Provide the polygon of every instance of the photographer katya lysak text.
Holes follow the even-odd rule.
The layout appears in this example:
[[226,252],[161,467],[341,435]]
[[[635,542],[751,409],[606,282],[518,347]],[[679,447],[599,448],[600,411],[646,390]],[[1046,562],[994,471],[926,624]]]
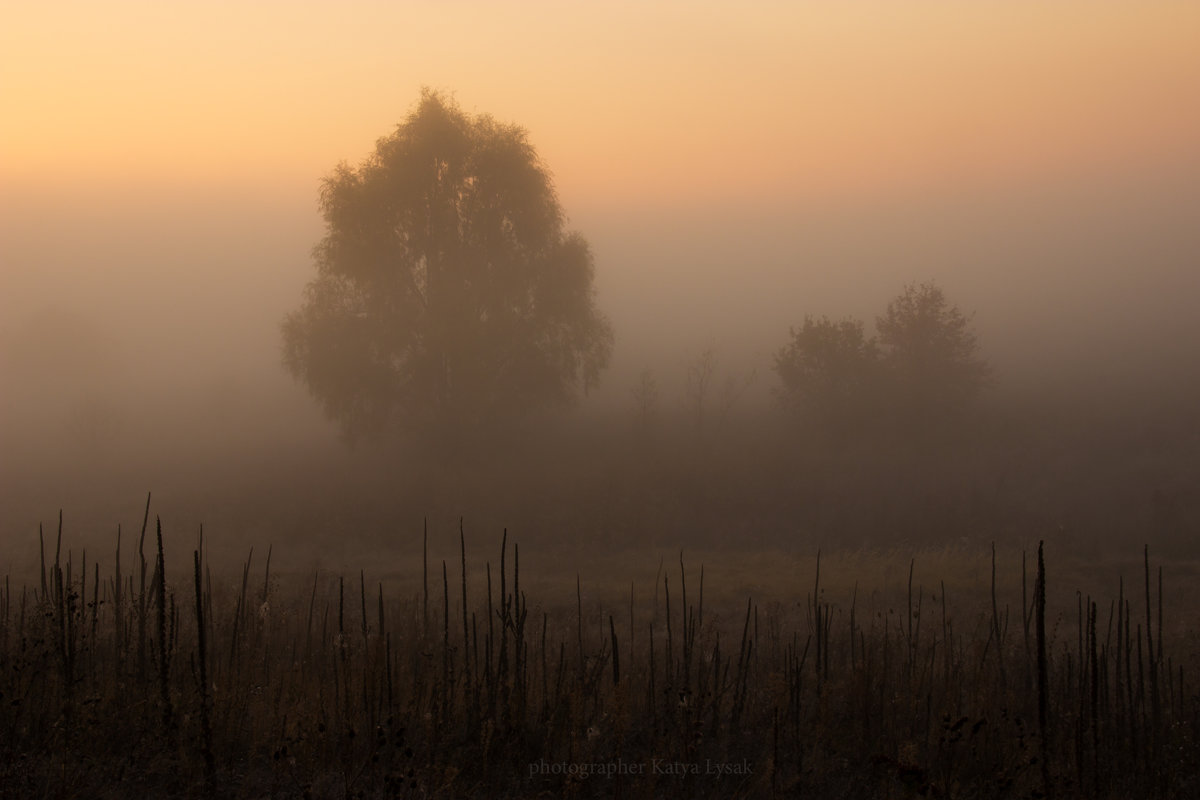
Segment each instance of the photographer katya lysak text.
[[753,768],[748,759],[730,762],[706,759],[702,762],[687,762],[656,758],[648,761],[627,762],[621,759],[607,762],[548,762],[543,759],[529,764],[529,777],[563,775],[585,778],[595,776],[611,778],[618,775],[685,776],[692,775],[719,778],[726,776],[745,776],[753,774]]

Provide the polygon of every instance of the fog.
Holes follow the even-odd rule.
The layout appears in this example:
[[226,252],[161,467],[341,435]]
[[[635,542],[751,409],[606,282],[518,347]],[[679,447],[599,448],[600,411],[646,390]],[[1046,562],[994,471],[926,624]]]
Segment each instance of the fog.
[[[457,6],[343,8],[146,10],[119,3],[60,14],[29,5],[0,31],[0,95],[9,111],[0,148],[0,554],[28,565],[38,527],[63,510],[77,535],[106,547],[116,525],[135,526],[149,490],[168,529],[189,535],[203,522],[215,547],[277,542],[320,559],[363,540],[403,551],[426,517],[444,534],[462,517],[484,537],[508,527],[545,547],[781,547],[933,545],[960,540],[1150,542],[1184,551],[1199,519],[1200,402],[1200,128],[1195,11],[1169,4],[1007,9],[919,4],[908,14],[881,3],[857,7],[608,4],[601,9],[471,7],[469,25]],[[354,166],[409,113],[427,85],[467,111],[525,127],[569,223],[591,245],[596,307],[611,321],[615,348],[599,382],[571,408],[541,412],[482,434],[461,454],[380,435],[349,446],[306,389],[283,369],[283,318],[300,307],[325,227],[317,204],[322,180],[342,161]],[[786,411],[775,359],[805,318],[860,319],[869,338],[894,297],[915,284],[935,284],[968,319],[991,378],[963,418],[933,434],[871,420],[836,434]]]
[[[650,351],[665,359],[711,340],[740,357],[758,357],[765,367],[790,326],[807,314],[873,319],[906,282],[936,279],[973,319],[989,360],[1009,379],[1000,382],[1012,389],[1029,381],[1086,380],[1132,376],[1149,368],[1179,369],[1194,361],[1192,307],[1200,289],[1200,276],[1194,266],[1200,243],[1193,220],[1200,196],[1182,175],[1095,176],[1072,183],[1047,182],[993,187],[947,187],[941,192],[826,203],[815,197],[761,207],[721,207],[640,215],[619,230],[620,221],[607,214],[596,220],[597,247],[615,263],[598,280],[613,296],[609,308],[622,334],[624,358],[635,360]],[[666,325],[656,312],[676,308]]]
[[0,31],[0,758],[0,795],[301,796],[860,797],[1002,793],[1057,797],[1160,794],[1197,782],[1196,616],[1200,552],[1200,3],[682,3],[176,3],[108,2],[7,5]]
[[[926,484],[910,489],[927,519],[926,538],[1038,536],[1072,522],[1119,515],[1131,538],[1145,538],[1163,506],[1176,528],[1196,519],[1197,424],[1200,273],[1200,181],[1191,173],[1166,171],[907,191],[826,200],[799,192],[758,202],[592,203],[568,186],[559,186],[571,227],[586,235],[595,253],[597,301],[617,333],[614,358],[599,387],[569,412],[548,415],[501,451],[447,471],[429,464],[427,455],[387,443],[347,448],[303,388],[281,369],[280,324],[313,274],[310,251],[324,230],[315,206],[318,177],[285,185],[221,183],[108,186],[5,186],[0,221],[4,260],[0,338],[4,391],[0,439],[5,547],[25,553],[38,526],[62,508],[90,533],[109,535],[117,522],[133,525],[146,490],[185,527],[205,522],[228,540],[303,541],[318,552],[338,524],[376,538],[395,525],[416,527],[425,515],[463,516],[487,528],[521,524],[548,541],[609,541],[651,526],[665,543],[683,536],[684,520],[666,521],[687,481],[725,481],[711,530],[689,530],[709,546],[729,535],[730,519],[761,522],[763,540],[820,543],[839,525],[854,526],[856,543],[911,537],[915,526],[897,520],[896,481],[868,475],[884,444],[853,456],[801,442],[817,461],[800,467],[763,444],[788,426],[777,414],[774,356],[806,315],[873,320],[908,282],[935,281],[968,316],[993,373],[974,432],[960,432],[960,453],[926,469]],[[723,400],[721,430],[694,431],[686,394],[687,369],[710,349],[718,384],[740,387]],[[656,416],[666,454],[647,471],[641,443],[609,433],[629,430],[637,414],[631,390],[646,370],[658,389]],[[778,471],[829,477],[847,457],[858,464],[852,484],[814,498]],[[1004,517],[954,516],[960,493],[987,489],[1009,506]],[[722,466],[703,478],[661,459],[683,458],[700,438]],[[827,507],[877,504],[875,515],[847,523]],[[940,496],[947,469],[960,474],[964,458],[971,462],[967,485]],[[802,501],[826,507],[822,515],[786,517]],[[549,470],[567,451],[585,467]]]

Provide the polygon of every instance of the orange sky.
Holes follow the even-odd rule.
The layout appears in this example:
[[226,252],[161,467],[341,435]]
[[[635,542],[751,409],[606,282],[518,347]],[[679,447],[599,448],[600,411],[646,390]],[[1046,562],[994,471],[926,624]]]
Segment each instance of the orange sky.
[[47,355],[31,360],[52,382],[19,381],[30,409],[95,391],[119,406],[186,416],[181,400],[241,394],[274,425],[284,407],[318,425],[319,411],[279,367],[279,321],[300,302],[322,226],[317,206],[319,180],[341,160],[358,161],[408,113],[425,86],[453,92],[463,108],[523,125],[553,175],[570,225],[585,233],[595,252],[597,300],[618,333],[614,363],[594,401],[627,404],[633,379],[644,369],[655,370],[670,404],[681,394],[687,362],[711,344],[728,374],[758,373],[762,402],[770,396],[772,355],[806,314],[873,319],[908,281],[936,280],[972,318],[996,373],[1037,375],[1036,382],[1119,372],[1120,365],[1194,364],[1200,277],[1200,2],[930,0],[729,2],[322,2],[267,0],[29,2],[0,0],[0,362],[49,330],[84,331],[62,341],[110,342],[108,359],[87,357],[91,374]]
[[521,123],[553,171],[566,203],[686,203],[721,196],[868,194],[898,187],[951,185],[1116,169],[1196,167],[1200,155],[1200,2],[1117,2],[1035,4],[969,3],[471,3],[129,2],[7,3],[0,28],[0,180],[9,185],[121,183],[154,180],[189,183],[228,179],[310,191],[339,159],[357,160],[401,119],[425,85],[452,90],[463,107]]

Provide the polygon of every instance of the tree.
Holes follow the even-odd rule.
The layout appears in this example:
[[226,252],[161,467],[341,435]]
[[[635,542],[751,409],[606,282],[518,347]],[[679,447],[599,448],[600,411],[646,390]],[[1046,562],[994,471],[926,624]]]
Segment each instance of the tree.
[[696,434],[703,438],[710,428],[720,429],[724,426],[737,403],[754,382],[756,371],[752,369],[747,372],[726,374],[721,389],[715,416],[715,426],[711,421],[711,402],[713,398],[714,382],[717,378],[718,362],[716,347],[710,344],[692,361],[687,365],[684,392],[685,407],[692,416]]
[[879,355],[874,340],[865,336],[863,323],[852,318],[834,322],[825,316],[819,319],[806,317],[802,326],[790,329],[791,341],[776,354],[775,370],[783,384],[777,395],[784,405],[815,422],[830,429],[839,430],[863,421],[869,403],[874,399],[879,370]]
[[867,338],[862,321],[851,319],[836,321],[806,317],[803,326],[791,329],[791,341],[776,354],[775,368],[782,385],[778,392],[779,400],[803,417],[834,432],[859,427],[873,418],[891,418],[904,424],[937,421],[964,411],[976,398],[990,374],[987,365],[977,356],[978,344],[967,317],[948,302],[942,290],[934,284],[907,285],[902,293],[890,302],[885,314],[876,319],[877,338]]
[[349,439],[404,428],[468,433],[545,406],[570,404],[581,387],[585,392],[610,360],[612,328],[594,304],[593,258],[584,237],[564,230],[564,217],[549,175],[521,127],[499,123],[488,115],[469,116],[443,95],[425,89],[417,106],[390,136],[379,139],[374,152],[356,168],[342,163],[323,181],[319,204],[327,233],[313,251],[317,276],[308,284],[302,305],[283,321],[284,365],[305,385]]
[[706,413],[712,381],[715,375],[717,363],[715,346],[709,345],[687,367],[684,390],[685,404],[692,417],[697,434],[703,434],[705,427]]
[[977,338],[970,328],[969,318],[948,302],[941,288],[932,283],[908,284],[902,294],[889,303],[886,313],[876,321],[883,362],[889,381],[888,393],[894,409],[911,421],[917,418],[933,420],[961,412],[974,401],[985,384],[989,373],[988,365],[978,357]]
[[659,395],[657,383],[651,370],[645,369],[640,373],[637,381],[631,390],[635,408],[635,426],[638,433],[646,436],[653,427],[657,417]]

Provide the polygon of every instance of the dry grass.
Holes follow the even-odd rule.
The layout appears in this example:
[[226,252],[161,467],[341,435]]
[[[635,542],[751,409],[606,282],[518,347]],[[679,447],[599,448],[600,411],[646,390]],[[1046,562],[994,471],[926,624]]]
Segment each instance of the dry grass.
[[[63,548],[62,532],[43,537],[40,573],[27,589],[6,582],[0,595],[0,784],[3,796],[440,797],[1042,797],[1192,796],[1200,787],[1200,700],[1195,691],[1195,620],[1184,617],[1173,582],[1161,588],[1153,561],[1106,564],[1104,575],[1060,569],[1048,551],[1044,642],[1036,634],[1037,554],[960,545],[916,552],[841,551],[832,556],[784,551],[665,553],[526,553],[509,540],[481,558],[476,547],[444,548],[345,572],[280,570],[256,550],[233,577],[211,573],[202,537],[177,565],[157,546],[148,504],[145,528],[101,563]],[[1067,581],[1084,576],[1079,596]]]

